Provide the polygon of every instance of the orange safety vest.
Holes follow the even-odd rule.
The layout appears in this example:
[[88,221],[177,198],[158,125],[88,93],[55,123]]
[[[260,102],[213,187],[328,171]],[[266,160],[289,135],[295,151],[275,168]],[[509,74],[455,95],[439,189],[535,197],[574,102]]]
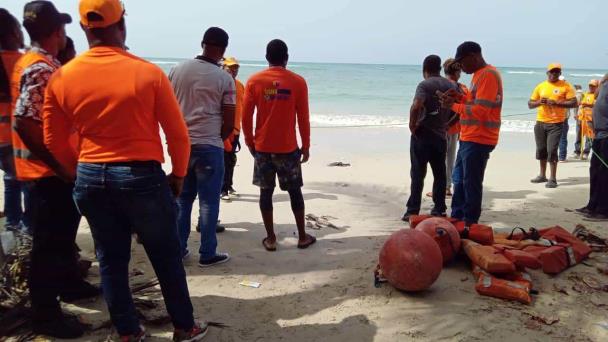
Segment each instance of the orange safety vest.
[[[493,146],[497,145],[498,141],[501,123],[501,113],[503,97],[503,88],[500,74],[495,67],[488,65],[474,73],[471,83],[471,88],[465,99],[465,113],[461,113],[460,123],[461,129],[460,140]],[[481,81],[485,82],[481,86]]]
[[[592,124],[592,120],[593,120],[592,116],[593,108],[580,106],[579,111],[578,117],[577,119],[581,121],[581,126],[582,134],[586,137],[594,138],[595,136]],[[595,103],[595,94],[587,92],[583,96],[581,100],[581,104],[594,105]]]
[[[45,177],[53,176],[54,172],[45,164],[34,155],[32,154],[16,132],[12,135],[13,149],[17,178],[22,181],[29,181],[39,179]],[[43,62],[53,66],[53,63],[39,53],[29,51],[22,56],[17,62],[14,67],[11,80],[12,100],[13,101],[12,108],[15,109],[16,102],[20,95],[21,85],[21,79],[24,72],[28,67],[39,62]],[[15,121],[13,115],[12,122],[14,126]]]
[[[11,121],[12,103],[11,99],[7,99],[3,98],[0,102],[0,145],[12,145],[11,128]],[[0,54],[0,59],[1,57],[3,66],[10,85],[10,79],[16,62],[22,55],[22,53],[15,51],[2,51]],[[8,96],[9,94],[3,94]]]

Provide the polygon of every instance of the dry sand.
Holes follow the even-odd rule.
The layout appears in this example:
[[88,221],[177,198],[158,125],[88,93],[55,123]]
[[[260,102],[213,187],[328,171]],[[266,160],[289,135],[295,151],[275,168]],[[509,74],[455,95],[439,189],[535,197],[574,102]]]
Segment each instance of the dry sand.
[[[257,204],[258,190],[251,184],[252,158],[246,151],[241,151],[235,175],[235,187],[242,195],[230,203],[222,202],[220,217],[228,229],[219,236],[219,250],[232,254],[230,263],[207,269],[197,268],[195,255],[186,264],[190,291],[197,318],[228,324],[227,328],[212,328],[206,340],[213,341],[580,341],[608,341],[608,314],[600,301],[608,302],[606,293],[581,294],[571,289],[575,283],[569,276],[589,273],[606,283],[608,277],[599,275],[593,267],[579,265],[553,278],[539,272],[532,272],[535,287],[541,292],[530,306],[479,296],[474,289],[474,279],[465,261],[448,265],[428,292],[407,295],[387,285],[375,289],[373,282],[373,270],[377,262],[378,251],[389,234],[409,226],[400,220],[409,191],[409,134],[405,128],[313,129],[311,160],[304,168],[306,213],[333,216],[338,229],[311,230],[319,242],[308,250],[296,249],[295,227],[286,193],[275,193],[275,220],[279,241],[278,252],[270,253],[262,249],[261,240],[265,235]],[[559,165],[559,189],[550,189],[528,182],[537,172],[532,134],[505,133],[491,157],[486,174],[482,222],[497,227],[544,227],[559,224],[571,230],[581,221],[579,216],[564,210],[585,205],[588,194],[588,162],[572,162]],[[154,277],[141,246],[134,244],[132,266],[145,272],[144,278]],[[91,309],[83,318],[93,322],[107,318],[103,302],[100,298],[97,302],[79,305]],[[84,221],[77,240],[89,258],[94,256],[88,227]],[[148,327],[153,342],[170,339],[171,325]],[[109,329],[103,329],[82,340],[102,340],[108,335]],[[533,320],[531,316],[560,319],[550,326]],[[261,282],[262,286],[256,289],[238,285],[243,280]],[[607,236],[606,224],[584,223]],[[200,238],[194,233],[190,243],[190,251],[197,251]],[[350,167],[327,167],[334,160],[350,163]],[[423,200],[423,211],[428,211],[432,203],[426,196]],[[425,190],[429,191],[432,178],[429,170]],[[553,285],[566,288],[568,294],[557,292]]]

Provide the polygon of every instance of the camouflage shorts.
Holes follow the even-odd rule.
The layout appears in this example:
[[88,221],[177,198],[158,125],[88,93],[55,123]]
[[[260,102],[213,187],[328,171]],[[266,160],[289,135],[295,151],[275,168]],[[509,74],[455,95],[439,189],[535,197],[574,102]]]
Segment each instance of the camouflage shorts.
[[287,191],[294,188],[299,188],[303,186],[303,182],[301,166],[301,153],[299,149],[290,153],[274,153],[256,152],[255,157],[253,183],[263,189],[276,188],[276,183],[275,179],[278,175],[280,190]]

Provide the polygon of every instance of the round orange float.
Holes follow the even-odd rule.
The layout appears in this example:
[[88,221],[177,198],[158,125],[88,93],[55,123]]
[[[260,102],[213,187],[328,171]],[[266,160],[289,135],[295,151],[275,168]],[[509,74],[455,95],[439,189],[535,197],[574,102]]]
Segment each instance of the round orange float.
[[454,225],[444,218],[436,217],[426,219],[417,225],[415,229],[424,232],[434,239],[440,249],[443,256],[443,262],[446,263],[453,259],[461,248],[461,240],[458,232]]
[[436,242],[427,234],[417,230],[407,229],[403,229],[392,234],[384,244],[380,252],[379,261],[379,266],[381,274],[390,284],[399,289],[406,291],[421,291],[427,289],[435,282],[442,270],[442,254]]

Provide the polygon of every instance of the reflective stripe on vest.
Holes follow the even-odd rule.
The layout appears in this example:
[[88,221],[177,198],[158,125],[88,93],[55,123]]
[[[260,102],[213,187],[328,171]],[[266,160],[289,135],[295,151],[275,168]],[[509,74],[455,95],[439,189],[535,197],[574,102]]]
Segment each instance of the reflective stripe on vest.
[[502,106],[502,101],[493,102],[493,101],[482,99],[475,99],[474,102],[474,104],[480,105],[480,106],[488,108],[501,108]]
[[16,149],[16,148],[13,150],[15,158],[23,159],[28,160],[34,160],[39,161],[39,158],[35,156],[32,152],[26,149]]
[[463,119],[459,121],[462,126],[482,126],[488,128],[495,129],[499,129],[501,126],[501,122],[493,121],[482,121],[475,119]]

